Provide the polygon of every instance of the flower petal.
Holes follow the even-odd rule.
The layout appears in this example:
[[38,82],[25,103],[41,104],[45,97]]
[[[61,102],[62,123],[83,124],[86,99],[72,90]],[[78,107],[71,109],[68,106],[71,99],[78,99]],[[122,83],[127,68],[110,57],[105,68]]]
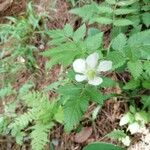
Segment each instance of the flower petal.
[[86,69],[86,63],[84,59],[76,59],[73,63],[73,68],[75,72],[80,73],[84,73]]
[[91,54],[87,57],[86,62],[88,68],[92,68],[92,69],[96,67],[98,63],[99,55],[99,54],[95,52],[96,53]]
[[129,137],[129,136],[124,137],[126,138],[122,138],[121,142],[122,140],[122,142],[125,146],[129,146],[131,142],[130,138]]
[[103,81],[103,79],[99,77],[95,77],[93,80],[89,80],[88,83],[92,85],[96,85],[94,86],[100,85]]
[[132,134],[138,133],[140,129],[140,125],[136,122],[133,123],[129,125],[127,131],[128,129],[131,133]]
[[119,125],[122,126],[128,123],[129,123],[130,119],[131,121],[131,116],[130,118],[131,114],[129,113],[125,114],[120,120],[120,121]]
[[99,72],[103,71],[103,72],[111,70],[112,66],[112,61],[108,61],[104,60],[105,61],[101,61],[98,67],[97,71]]
[[87,79],[88,78],[84,75],[81,75],[77,74],[76,76],[75,74],[75,79],[77,82],[81,82]]

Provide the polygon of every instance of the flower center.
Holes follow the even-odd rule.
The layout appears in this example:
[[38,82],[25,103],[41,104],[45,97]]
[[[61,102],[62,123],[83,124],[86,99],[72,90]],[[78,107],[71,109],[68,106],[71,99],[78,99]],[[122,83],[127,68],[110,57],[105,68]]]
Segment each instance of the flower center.
[[93,80],[96,74],[95,70],[90,70],[88,71],[87,72],[87,76],[89,80]]

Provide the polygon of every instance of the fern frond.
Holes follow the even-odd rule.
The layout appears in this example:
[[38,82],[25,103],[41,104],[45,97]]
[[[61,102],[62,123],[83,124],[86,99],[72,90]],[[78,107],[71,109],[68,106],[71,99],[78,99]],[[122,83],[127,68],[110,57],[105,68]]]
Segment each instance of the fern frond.
[[51,121],[48,125],[41,124],[37,124],[32,127],[33,131],[31,132],[31,136],[32,142],[31,140],[32,150],[44,150],[44,146],[45,146],[48,141],[49,143],[48,136],[49,131],[53,126],[54,125]]

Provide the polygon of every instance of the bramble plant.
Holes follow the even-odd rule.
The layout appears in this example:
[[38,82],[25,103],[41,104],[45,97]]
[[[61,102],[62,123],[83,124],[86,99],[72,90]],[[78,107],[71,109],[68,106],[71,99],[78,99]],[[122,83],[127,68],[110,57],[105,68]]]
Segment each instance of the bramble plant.
[[[16,143],[21,144],[31,141],[32,150],[43,150],[45,145],[49,142],[49,135],[54,126],[59,123],[63,125],[66,132],[70,132],[78,127],[89,107],[91,103],[97,105],[88,121],[95,121],[106,100],[111,99],[119,100],[127,104],[129,110],[123,114],[118,123],[118,128],[105,136],[117,140],[125,146],[130,146],[133,134],[144,132],[149,132],[146,126],[150,121],[148,117],[150,113],[150,99],[149,95],[150,83],[150,29],[147,28],[150,26],[150,8],[148,0],[106,0],[99,4],[95,2],[90,2],[80,7],[71,9],[70,12],[83,18],[83,23],[75,30],[71,24],[67,24],[61,29],[47,29],[45,21],[43,18],[47,15],[37,15],[31,2],[28,4],[26,16],[22,16],[17,18],[8,16],[9,22],[0,25],[0,41],[3,48],[0,53],[1,63],[0,70],[1,74],[0,77],[2,81],[0,92],[0,97],[5,111],[0,116],[0,133],[3,135],[10,135],[16,138]],[[56,65],[61,65],[61,70],[57,81],[42,89],[38,89],[35,81],[31,78],[22,85],[17,88],[13,84],[17,78],[19,73],[24,69],[35,71],[34,69],[41,70],[36,62],[35,54],[39,53],[34,41],[39,36],[43,41],[46,36],[46,50],[40,53],[46,60],[45,68],[42,71],[42,78],[46,74]],[[108,47],[104,47],[104,34],[99,28],[100,24],[106,25],[110,25],[111,29],[111,35]],[[119,88],[120,92],[103,92],[108,88]],[[48,92],[52,92],[56,93],[56,98],[49,97]],[[71,0],[73,6],[78,6],[80,1]],[[116,147],[105,143],[100,145],[111,147]],[[115,81],[113,75],[117,78]],[[24,108],[19,110],[20,106]],[[43,23],[41,26],[41,20]]]

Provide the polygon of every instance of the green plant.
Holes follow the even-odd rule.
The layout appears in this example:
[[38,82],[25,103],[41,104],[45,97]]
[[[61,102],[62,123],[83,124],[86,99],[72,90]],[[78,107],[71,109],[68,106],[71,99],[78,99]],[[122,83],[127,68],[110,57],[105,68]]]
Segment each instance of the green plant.
[[28,67],[33,68],[31,67],[36,67],[36,60],[34,54],[37,49],[34,43],[34,41],[37,37],[38,36],[42,34],[41,29],[42,31],[42,26],[40,26],[40,21],[47,15],[45,14],[37,15],[34,10],[33,7],[32,3],[30,2],[27,7],[27,9],[26,16],[12,17],[7,17],[9,23],[3,24],[0,25],[0,44],[2,47],[2,51],[0,52],[1,60],[3,63],[4,66],[5,64],[6,70],[5,70],[7,73],[7,67],[11,74],[11,70],[15,72],[15,73],[19,71],[18,67],[19,68],[23,68],[21,67],[25,64]]
[[149,9],[149,5],[147,1],[131,0],[124,1],[120,0],[119,1],[115,0],[105,0],[105,2],[104,2],[99,5],[98,4],[93,2],[93,3],[86,5],[82,6],[84,7],[72,9],[70,12],[74,14],[78,15],[83,18],[83,21],[89,21],[89,23],[94,23],[94,22],[102,24],[112,24],[115,26],[126,26],[131,25],[135,26],[139,24],[140,20],[141,17],[143,19],[140,21],[143,21],[147,27],[150,25],[149,18],[148,19],[149,13],[147,12],[145,12],[141,14],[142,11],[148,11]]
[[[18,115],[15,117],[13,119],[12,123],[10,123],[8,127],[11,131],[11,135],[15,137],[16,137],[17,142],[20,144],[23,142],[23,138],[29,133],[25,132],[29,130],[31,132],[30,134],[32,149],[35,150],[42,150],[44,146],[48,141],[48,135],[50,131],[50,129],[52,129],[55,124],[55,120],[57,122],[63,123],[63,112],[61,106],[58,105],[57,101],[53,100],[50,101],[46,95],[42,93],[36,92],[33,92],[29,93],[23,97],[22,96],[24,106],[25,106],[28,108],[25,113]],[[29,127],[29,123],[31,124]]]
[[120,147],[112,144],[100,142],[96,142],[88,145],[84,148],[82,149],[84,150],[105,150],[103,149],[108,150],[122,150],[124,149]]
[[[89,120],[94,122],[101,108],[107,99],[113,98],[121,100],[132,106],[127,114],[124,114],[120,124],[122,126],[127,124],[131,127],[123,130],[132,132],[133,127],[136,128],[149,122],[148,116],[150,111],[150,105],[148,91],[150,88],[150,31],[148,28],[150,24],[149,19],[149,5],[148,0],[129,0],[125,1],[121,0],[106,0],[100,4],[92,2],[80,8],[73,9],[69,11],[82,17],[84,22],[94,23],[107,25],[108,24],[113,26],[111,32],[113,33],[108,48],[104,47],[103,32],[100,31],[98,26],[93,27],[83,24],[75,30],[70,24],[66,24],[63,29],[48,29],[41,25],[41,21],[45,25],[43,18],[45,16],[36,14],[30,2],[27,8],[27,14],[18,18],[8,17],[9,23],[0,25],[0,41],[3,48],[0,53],[1,61],[0,72],[2,73],[0,77],[2,80],[0,94],[4,108],[4,112],[0,117],[0,132],[5,135],[9,133],[16,138],[17,143],[22,144],[27,137],[31,140],[32,150],[42,150],[49,141],[48,136],[56,123],[60,123],[64,125],[65,131],[70,132],[81,122],[91,103],[98,104]],[[46,87],[42,92],[37,89],[36,84],[32,80],[28,81],[18,89],[14,89],[11,78],[16,79],[19,72],[24,69],[39,68],[36,63],[35,54],[37,51],[34,41],[37,37],[46,36],[48,49],[40,54],[48,59],[46,63],[46,70],[42,70],[45,74],[56,65],[61,65],[61,72],[58,80]],[[119,141],[128,147],[130,144],[130,137],[122,130],[114,130],[107,136]],[[83,149],[88,149],[96,147],[106,149],[122,149],[120,147],[105,143],[94,143]],[[103,92],[108,88],[117,87],[121,88],[120,92]],[[54,91],[58,96],[54,99],[48,97],[47,92]],[[23,112],[16,109],[23,105]],[[114,74],[118,78],[117,81],[112,80]],[[11,97],[13,97],[11,103],[6,101]],[[125,74],[127,78],[121,75]]]

